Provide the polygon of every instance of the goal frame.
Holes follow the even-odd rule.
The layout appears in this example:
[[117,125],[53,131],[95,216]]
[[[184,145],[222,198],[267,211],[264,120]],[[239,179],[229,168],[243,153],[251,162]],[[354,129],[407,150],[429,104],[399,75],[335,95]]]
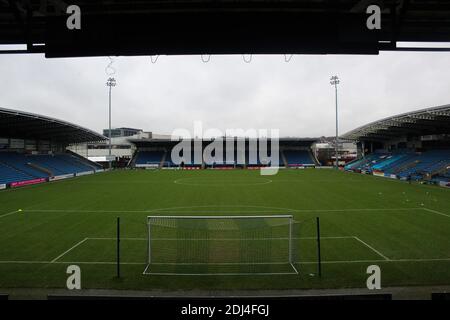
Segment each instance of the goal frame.
[[[293,255],[293,245],[292,241],[293,237],[293,226],[294,218],[292,214],[284,214],[282,215],[157,215],[147,216],[147,264],[143,274],[146,275],[153,275],[157,274],[162,275],[273,275],[278,274],[282,275],[291,274],[298,274],[298,269],[294,266]],[[293,272],[271,273],[220,273],[189,274],[179,273],[175,274],[169,273],[152,273],[147,272],[152,263],[152,251],[151,234],[152,234],[150,221],[152,218],[165,219],[207,219],[288,219],[288,262],[285,264],[289,264],[292,268]]]

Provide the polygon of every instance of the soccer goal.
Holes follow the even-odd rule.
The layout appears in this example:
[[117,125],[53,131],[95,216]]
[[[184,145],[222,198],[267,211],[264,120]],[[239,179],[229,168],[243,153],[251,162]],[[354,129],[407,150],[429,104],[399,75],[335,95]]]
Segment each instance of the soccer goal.
[[262,215],[256,216],[242,215],[240,216],[148,216],[147,221],[148,236],[147,241],[147,265],[143,274],[164,275],[258,275],[298,274],[295,264],[296,248],[294,238],[294,221],[292,215]]

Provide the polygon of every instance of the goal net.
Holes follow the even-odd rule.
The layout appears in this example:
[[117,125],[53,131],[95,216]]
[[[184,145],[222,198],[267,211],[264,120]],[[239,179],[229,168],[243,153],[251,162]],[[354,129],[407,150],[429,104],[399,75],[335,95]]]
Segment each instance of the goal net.
[[292,215],[267,215],[263,216],[149,216],[147,222],[148,233],[147,246],[147,266],[143,274],[203,275],[212,274],[298,274],[297,270],[294,264],[296,253]]

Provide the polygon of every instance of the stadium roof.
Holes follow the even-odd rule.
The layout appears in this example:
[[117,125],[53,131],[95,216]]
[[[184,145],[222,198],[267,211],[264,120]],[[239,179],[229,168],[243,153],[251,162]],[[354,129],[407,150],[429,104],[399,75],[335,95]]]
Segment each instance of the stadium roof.
[[420,136],[436,134],[446,134],[450,133],[450,105],[444,105],[442,106],[428,108],[397,115],[370,123],[355,129],[341,136],[344,139],[355,140],[378,141],[385,141],[394,139],[401,136]]
[[99,141],[107,139],[104,136],[93,131],[71,123],[56,119],[44,116],[0,107],[0,137],[8,138],[29,139],[46,140],[63,144]]
[[[335,53],[376,54],[381,50],[429,50],[444,51],[450,48],[398,48],[397,42],[450,42],[450,3],[446,1],[412,0],[341,0],[337,1],[325,0],[132,0],[46,0],[0,0],[0,44],[26,44],[26,49],[14,49],[9,53],[25,53],[36,52],[45,53],[47,57],[103,56],[114,55],[202,54],[331,54]],[[369,16],[366,12],[368,5],[379,4],[381,11],[381,30],[368,30],[365,23]],[[69,4],[79,6],[81,10],[81,30],[68,30],[66,24],[68,16],[66,10]]]

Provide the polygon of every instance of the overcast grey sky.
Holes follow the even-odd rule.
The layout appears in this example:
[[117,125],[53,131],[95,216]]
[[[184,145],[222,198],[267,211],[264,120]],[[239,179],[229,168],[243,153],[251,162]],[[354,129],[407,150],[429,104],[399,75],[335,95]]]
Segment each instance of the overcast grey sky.
[[[284,55],[268,56],[254,56],[250,64],[245,63],[241,56],[212,56],[209,63],[202,63],[200,56],[160,56],[156,64],[152,64],[149,57],[115,57],[114,66],[118,85],[113,89],[113,127],[134,127],[157,133],[170,133],[177,128],[192,129],[194,120],[202,120],[205,128],[280,129],[280,136],[314,137],[334,134],[334,90],[329,82],[330,76],[336,74],[342,79],[339,88],[340,126],[341,133],[381,118],[404,112],[450,103],[450,53],[395,53],[389,52],[375,56],[295,55],[289,63],[284,62]],[[47,59],[42,55],[2,55],[0,59],[0,106],[51,116],[72,122],[100,132],[107,126],[108,100],[105,68],[109,62],[108,57],[65,59]]]

